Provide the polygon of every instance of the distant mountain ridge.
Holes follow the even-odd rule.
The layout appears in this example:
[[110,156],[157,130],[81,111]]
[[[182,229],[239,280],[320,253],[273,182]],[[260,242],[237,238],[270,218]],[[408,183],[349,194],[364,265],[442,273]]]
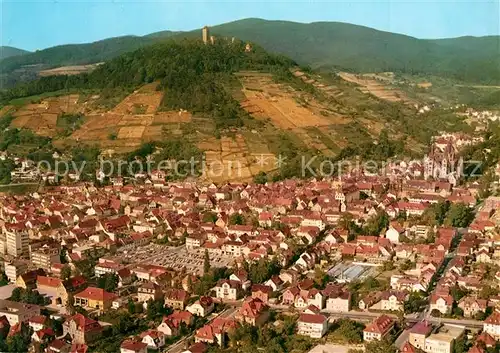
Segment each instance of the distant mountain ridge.
[[[245,19],[210,27],[211,34],[218,36],[233,37],[256,43],[271,52],[283,54],[304,65],[308,65],[315,69],[336,69],[364,72],[400,71],[400,72],[448,76],[465,81],[500,84],[500,36],[476,37],[467,37],[433,40],[419,39],[404,35],[381,31],[357,25],[337,22],[316,22],[308,24],[285,21],[272,21],[257,19]],[[108,39],[89,44],[65,45],[51,48],[20,56],[7,58],[0,61],[3,73],[9,73],[25,65],[42,64],[48,67],[67,65],[95,63],[108,60],[119,55],[168,38],[174,39],[201,36],[200,29],[188,32],[163,31],[141,37],[129,36]]]
[[14,47],[6,46],[0,46],[0,60],[6,58],[14,56],[22,55],[27,54],[30,52],[28,51]]

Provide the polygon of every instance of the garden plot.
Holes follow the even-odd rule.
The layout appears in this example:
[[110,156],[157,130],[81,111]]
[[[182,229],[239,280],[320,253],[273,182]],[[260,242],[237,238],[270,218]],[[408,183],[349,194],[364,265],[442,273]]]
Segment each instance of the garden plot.
[[270,153],[251,153],[251,152],[244,136],[240,134],[236,134],[235,138],[224,136],[220,140],[214,139],[209,139],[202,142],[198,143],[198,147],[205,151],[205,161],[207,171],[203,177],[214,182],[233,181],[251,181],[255,175],[262,171],[267,172],[275,169],[275,156]]
[[293,92],[289,92],[283,87],[272,82],[270,77],[262,76],[254,77],[247,75],[240,77],[243,87],[243,92],[247,99],[240,104],[244,109],[258,119],[268,118],[278,127],[285,129],[291,129],[299,127],[320,126],[326,126],[332,124],[333,122],[305,107],[296,101]]
[[338,74],[343,80],[354,83],[360,86],[360,91],[366,94],[371,94],[376,97],[390,102],[401,102],[412,103],[412,101],[407,97],[405,93],[399,90],[386,86],[387,82],[387,79],[383,79],[384,83],[380,83],[381,79],[380,76],[360,75],[350,73],[342,72]]

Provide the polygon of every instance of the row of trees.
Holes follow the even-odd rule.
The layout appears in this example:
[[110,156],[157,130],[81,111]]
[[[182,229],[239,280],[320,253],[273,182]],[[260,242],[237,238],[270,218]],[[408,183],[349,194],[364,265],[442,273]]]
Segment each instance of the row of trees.
[[468,227],[474,218],[474,210],[468,206],[462,203],[451,203],[448,201],[440,201],[439,203],[433,204],[425,210],[421,218],[427,224],[432,226],[436,225],[441,227],[442,225],[461,228]]
[[10,300],[30,304],[42,305],[42,306],[50,304],[50,299],[42,295],[36,290],[20,288],[21,287],[16,287],[12,292]]

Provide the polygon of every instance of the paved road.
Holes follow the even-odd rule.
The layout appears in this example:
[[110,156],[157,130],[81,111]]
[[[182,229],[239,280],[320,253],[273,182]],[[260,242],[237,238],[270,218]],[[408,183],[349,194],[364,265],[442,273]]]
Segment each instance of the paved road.
[[401,349],[405,342],[407,342],[409,338],[410,331],[408,330],[404,330],[398,337],[395,342],[394,345],[399,349]]
[[[170,353],[180,353],[184,351],[185,349],[185,342],[189,340],[193,337],[194,337],[195,332],[192,333],[192,334],[183,338],[176,343],[175,343],[167,348],[165,352]],[[216,318],[230,318],[234,317],[238,309],[237,307],[234,307],[227,309],[222,312],[218,315],[213,317],[210,321],[214,320]]]
[[[427,320],[434,324],[438,324],[442,323],[445,324],[460,325],[475,329],[484,327],[482,321],[473,320],[457,319],[444,318],[426,317]],[[350,318],[354,320],[366,321],[370,321],[377,317],[381,315],[380,313],[364,312],[359,312],[353,311],[346,313],[330,313],[323,309],[322,313],[330,317],[337,318]],[[409,322],[417,322],[423,319],[419,316],[415,316],[414,314],[410,314],[405,316],[405,320]],[[394,314],[384,314],[397,319],[398,316]]]

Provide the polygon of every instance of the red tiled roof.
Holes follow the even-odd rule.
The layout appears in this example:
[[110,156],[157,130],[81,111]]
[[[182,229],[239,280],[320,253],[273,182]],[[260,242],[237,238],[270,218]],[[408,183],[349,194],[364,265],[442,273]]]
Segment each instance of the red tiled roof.
[[366,332],[373,332],[377,333],[382,334],[382,335],[386,333],[392,328],[394,324],[394,320],[388,316],[386,315],[382,315],[377,318],[363,330]]
[[130,340],[126,340],[124,341],[123,341],[120,347],[122,348],[136,352],[138,352],[145,349],[147,346],[147,344],[140,341]]
[[89,287],[84,290],[74,295],[75,297],[99,301],[110,301],[115,299],[119,297],[116,294],[107,292],[103,289],[94,287]]
[[37,276],[37,286],[44,286],[56,288],[60,286],[62,284],[62,280],[57,278],[51,277],[41,276]]
[[484,323],[492,325],[500,325],[500,312],[497,311],[493,313],[484,321]]
[[299,318],[300,323],[301,322],[315,324],[322,324],[327,320],[326,317],[320,314],[301,314]]

